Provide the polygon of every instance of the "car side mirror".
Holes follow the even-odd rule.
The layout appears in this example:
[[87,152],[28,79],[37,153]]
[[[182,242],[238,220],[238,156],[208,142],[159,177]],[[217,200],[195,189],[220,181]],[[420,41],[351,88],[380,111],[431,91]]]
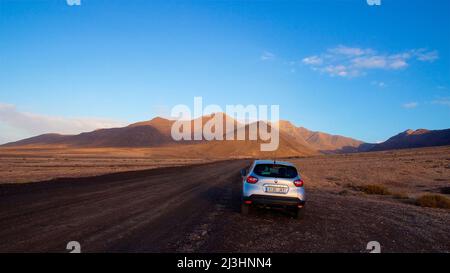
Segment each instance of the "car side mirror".
[[241,176],[244,176],[242,177],[246,176],[247,172],[246,169],[241,169],[240,174],[241,172]]

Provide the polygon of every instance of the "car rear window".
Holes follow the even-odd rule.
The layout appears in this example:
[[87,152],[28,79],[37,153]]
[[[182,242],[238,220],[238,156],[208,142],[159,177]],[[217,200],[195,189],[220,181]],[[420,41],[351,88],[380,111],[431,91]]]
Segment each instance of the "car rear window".
[[254,169],[254,173],[259,176],[267,177],[284,178],[294,178],[298,175],[297,171],[295,167],[276,164],[257,164]]

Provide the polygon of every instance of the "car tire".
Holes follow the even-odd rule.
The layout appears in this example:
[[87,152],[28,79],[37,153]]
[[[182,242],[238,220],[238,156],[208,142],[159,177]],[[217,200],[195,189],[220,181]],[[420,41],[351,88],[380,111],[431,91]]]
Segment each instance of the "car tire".
[[296,208],[295,213],[295,218],[300,220],[304,218],[305,212],[305,208]]
[[250,206],[246,204],[241,204],[241,214],[244,215],[249,215],[250,211]]

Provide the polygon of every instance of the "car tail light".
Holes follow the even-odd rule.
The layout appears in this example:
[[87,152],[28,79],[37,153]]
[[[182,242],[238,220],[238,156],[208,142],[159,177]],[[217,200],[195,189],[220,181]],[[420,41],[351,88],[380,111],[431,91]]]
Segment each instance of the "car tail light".
[[248,182],[246,183],[254,184],[258,182],[258,179],[256,177],[250,176],[248,177],[247,177],[246,181]]
[[303,181],[302,179],[298,179],[294,181],[295,186],[298,187],[303,187],[304,182]]

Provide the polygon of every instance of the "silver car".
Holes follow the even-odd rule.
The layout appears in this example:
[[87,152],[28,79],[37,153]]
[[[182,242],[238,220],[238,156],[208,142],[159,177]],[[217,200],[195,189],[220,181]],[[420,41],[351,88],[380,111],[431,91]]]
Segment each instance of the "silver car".
[[252,206],[275,207],[280,207],[294,210],[295,217],[299,219],[303,218],[305,202],[306,201],[303,181],[294,164],[286,162],[263,160],[255,160],[248,170],[244,169],[240,171],[243,178],[243,186],[241,210],[243,215],[248,215]]

